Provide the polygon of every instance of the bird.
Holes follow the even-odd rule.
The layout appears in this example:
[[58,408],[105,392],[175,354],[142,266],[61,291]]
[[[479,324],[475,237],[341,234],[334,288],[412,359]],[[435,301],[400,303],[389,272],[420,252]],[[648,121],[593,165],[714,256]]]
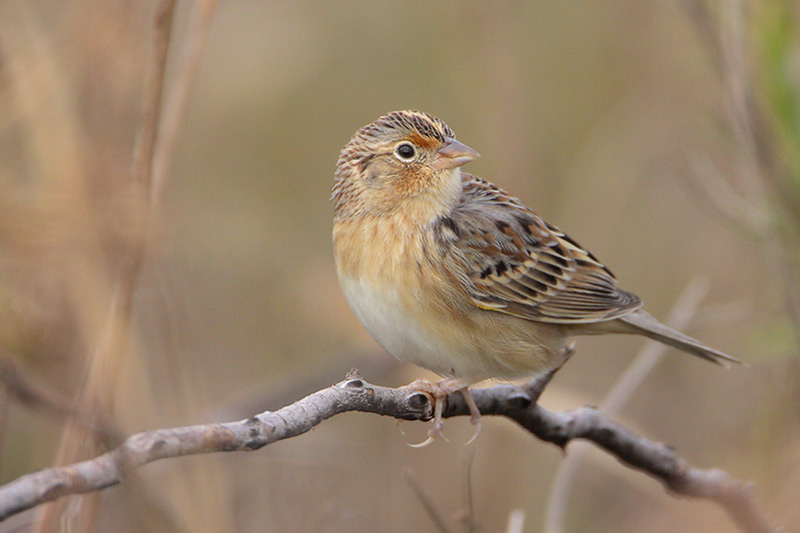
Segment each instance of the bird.
[[431,395],[434,407],[433,425],[423,446],[442,434],[442,408],[448,394],[461,392],[470,410],[472,422],[479,425],[480,413],[469,392],[469,386],[489,378],[507,380],[531,376],[558,369],[573,353],[573,336],[617,333],[642,335],[723,366],[740,361],[665,325],[643,310],[641,298],[618,287],[615,275],[588,250],[509,193],[490,182],[462,171],[462,166],[480,157],[479,153],[456,139],[454,131],[441,119],[416,109],[390,112],[358,130],[339,153],[331,196],[334,206],[333,242],[335,263],[340,285],[352,310],[371,336],[394,357],[437,373],[442,379],[435,383],[419,379],[408,386]]

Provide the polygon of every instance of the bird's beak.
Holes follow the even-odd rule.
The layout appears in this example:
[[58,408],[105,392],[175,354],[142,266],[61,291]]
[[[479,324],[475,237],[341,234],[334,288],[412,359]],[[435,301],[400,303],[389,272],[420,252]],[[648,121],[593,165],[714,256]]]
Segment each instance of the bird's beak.
[[431,165],[435,170],[451,169],[456,168],[480,157],[479,153],[462,143],[452,138],[447,137],[445,143],[437,152],[437,156]]

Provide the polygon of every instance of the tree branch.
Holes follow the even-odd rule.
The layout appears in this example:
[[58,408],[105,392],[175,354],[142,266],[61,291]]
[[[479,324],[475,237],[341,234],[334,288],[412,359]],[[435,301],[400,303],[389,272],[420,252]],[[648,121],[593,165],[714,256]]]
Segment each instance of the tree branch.
[[[252,451],[277,441],[301,435],[327,419],[340,413],[354,411],[373,413],[408,420],[426,420],[432,417],[431,400],[425,393],[406,388],[390,388],[368,384],[354,369],[342,382],[314,393],[277,411],[268,411],[237,422],[207,424],[142,432],[130,437],[118,448],[92,459],[68,466],[45,469],[25,476],[0,487],[0,520],[65,495],[93,492],[121,483],[127,471],[161,459],[204,453],[227,451]],[[678,495],[711,500],[721,505],[739,527],[748,532],[773,532],[779,530],[771,525],[753,500],[752,485],[737,480],[720,469],[704,470],[692,467],[671,447],[648,440],[606,417],[597,410],[586,407],[560,412],[548,411],[534,402],[549,380],[540,378],[521,388],[509,385],[501,385],[472,391],[476,404],[484,415],[502,415],[513,420],[540,439],[563,448],[574,439],[585,439],[606,450],[625,464],[642,471],[661,481],[668,490]],[[470,412],[459,393],[448,397],[444,417],[466,415]]]
[[[598,408],[609,417],[616,416],[642,382],[660,361],[667,349],[667,345],[649,340],[609,391]],[[586,444],[573,449],[570,454],[560,465],[554,478],[545,514],[544,529],[545,533],[562,533],[566,519],[569,496],[581,463],[590,446]],[[684,330],[692,319],[701,301],[707,292],[709,286],[698,278],[694,278],[681,293],[665,323],[676,330]]]

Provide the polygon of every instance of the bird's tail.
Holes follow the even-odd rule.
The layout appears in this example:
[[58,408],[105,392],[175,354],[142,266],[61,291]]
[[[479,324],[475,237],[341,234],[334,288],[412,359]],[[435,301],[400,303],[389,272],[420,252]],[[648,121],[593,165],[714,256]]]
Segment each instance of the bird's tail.
[[724,353],[709,347],[699,341],[669,327],[663,324],[646,312],[641,310],[636,311],[620,317],[616,321],[621,322],[619,332],[640,334],[691,354],[721,365],[727,368],[733,363],[742,364],[739,360]]

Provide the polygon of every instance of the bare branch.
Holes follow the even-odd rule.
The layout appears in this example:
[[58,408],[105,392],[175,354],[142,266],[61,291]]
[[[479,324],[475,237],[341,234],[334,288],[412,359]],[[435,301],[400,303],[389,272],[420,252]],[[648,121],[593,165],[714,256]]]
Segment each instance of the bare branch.
[[[608,416],[616,416],[634,392],[667,351],[666,345],[653,341],[648,341],[626,370],[609,391],[600,406],[600,410]],[[574,449],[571,454],[562,462],[554,478],[544,520],[546,533],[560,533],[564,528],[568,500],[578,470],[589,447],[585,445]],[[666,322],[671,327],[683,331],[693,317],[702,299],[708,291],[707,283],[702,282],[699,278],[695,278],[684,289],[674,306]]]
[[725,471],[717,469],[704,470],[690,466],[676,451],[667,445],[651,441],[612,421],[595,409],[584,408],[558,413],[548,412],[536,404],[525,423],[519,422],[527,429],[543,440],[562,446],[574,439],[586,439],[609,452],[625,464],[648,474],[660,480],[668,490],[678,495],[711,500],[721,505],[731,518],[744,532],[775,532],[780,530],[771,525],[754,501],[751,484],[737,480]]
[[[200,425],[143,432],[130,437],[118,448],[93,459],[64,467],[56,467],[29,474],[0,487],[0,520],[61,496],[96,491],[121,483],[127,471],[160,459],[221,451],[252,451],[274,442],[303,434],[330,417],[343,412],[360,411],[409,420],[423,420],[431,418],[432,410],[426,394],[404,388],[390,388],[372,385],[364,381],[356,371],[351,371],[344,381],[310,395],[275,412],[268,411],[241,421]],[[659,479],[669,491],[682,496],[712,500],[720,504],[744,531],[753,532],[777,531],[766,519],[754,501],[751,484],[737,480],[720,469],[704,470],[692,467],[672,448],[637,435],[594,409],[586,407],[564,412],[550,412],[532,401],[538,390],[527,391],[511,385],[498,385],[490,388],[473,390],[474,400],[483,414],[507,416],[540,439],[563,448],[574,439],[586,439],[609,452],[625,464]],[[459,393],[447,398],[445,417],[468,415],[470,411]]]

